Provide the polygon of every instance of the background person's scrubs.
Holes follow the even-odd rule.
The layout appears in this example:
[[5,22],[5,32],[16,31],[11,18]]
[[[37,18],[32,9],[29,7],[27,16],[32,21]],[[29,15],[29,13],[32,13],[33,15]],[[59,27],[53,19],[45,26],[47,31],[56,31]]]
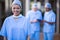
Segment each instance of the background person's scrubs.
[[[35,23],[31,23],[31,31],[30,40],[33,40],[34,37],[34,40],[41,40],[39,39],[40,37],[40,22],[39,21]],[[40,11],[37,11],[35,12],[31,10],[31,11],[28,12],[26,16],[27,19],[28,17],[29,21],[31,21],[37,19],[38,20],[42,20],[42,16]]]
[[[53,38],[55,30],[55,24],[49,24],[46,22],[44,22],[43,33],[44,31],[44,40],[53,40]],[[53,11],[52,10],[48,12],[45,12],[44,16],[44,20],[48,21],[49,22],[55,22],[55,15]]]

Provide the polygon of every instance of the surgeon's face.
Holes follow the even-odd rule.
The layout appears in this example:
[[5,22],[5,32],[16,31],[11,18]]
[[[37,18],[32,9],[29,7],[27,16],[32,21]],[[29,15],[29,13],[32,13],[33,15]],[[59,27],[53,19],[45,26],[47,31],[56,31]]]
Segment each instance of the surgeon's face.
[[19,5],[12,5],[12,9],[13,15],[18,16],[20,13],[21,9]]
[[45,8],[46,12],[48,12],[52,9],[49,8]]
[[33,8],[34,11],[37,11],[37,8]]

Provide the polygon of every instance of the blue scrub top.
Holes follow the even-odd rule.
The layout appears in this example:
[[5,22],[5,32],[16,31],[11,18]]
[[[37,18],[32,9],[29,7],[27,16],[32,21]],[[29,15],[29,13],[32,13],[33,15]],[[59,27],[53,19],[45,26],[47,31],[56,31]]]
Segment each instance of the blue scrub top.
[[[49,22],[55,22],[56,17],[54,12],[52,10],[48,12],[45,12],[44,16],[44,20],[48,21]],[[43,32],[55,32],[55,24],[49,24],[45,22],[44,23]]]
[[[35,12],[31,10],[28,12],[27,11],[26,18],[30,20],[28,21],[31,21],[37,19],[42,20],[42,16],[41,12],[37,10],[36,12]],[[40,31],[40,22],[39,21],[35,23],[31,23],[31,33],[34,33],[34,31]]]
[[13,16],[9,16],[11,17],[6,18],[4,22],[1,30],[0,35],[7,37],[8,40],[26,40],[28,35],[30,35],[30,24],[28,20],[23,16],[20,16],[16,21]]

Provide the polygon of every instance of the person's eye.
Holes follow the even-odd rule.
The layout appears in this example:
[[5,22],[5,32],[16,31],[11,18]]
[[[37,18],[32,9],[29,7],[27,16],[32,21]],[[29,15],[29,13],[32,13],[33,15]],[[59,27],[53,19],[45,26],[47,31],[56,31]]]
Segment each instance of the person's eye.
[[15,9],[14,7],[13,9]]
[[21,8],[16,8],[19,9]]

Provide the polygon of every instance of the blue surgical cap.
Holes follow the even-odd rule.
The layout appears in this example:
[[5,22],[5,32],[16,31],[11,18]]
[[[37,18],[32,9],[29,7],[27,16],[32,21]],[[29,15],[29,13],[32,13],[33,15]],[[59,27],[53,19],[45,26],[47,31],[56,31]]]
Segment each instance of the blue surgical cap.
[[37,8],[37,3],[33,3],[35,4],[32,4],[32,8]]
[[45,6],[47,8],[51,8],[51,4],[50,3],[46,3]]
[[21,6],[21,2],[18,0],[14,0],[12,4],[12,5],[16,4],[20,6]]

